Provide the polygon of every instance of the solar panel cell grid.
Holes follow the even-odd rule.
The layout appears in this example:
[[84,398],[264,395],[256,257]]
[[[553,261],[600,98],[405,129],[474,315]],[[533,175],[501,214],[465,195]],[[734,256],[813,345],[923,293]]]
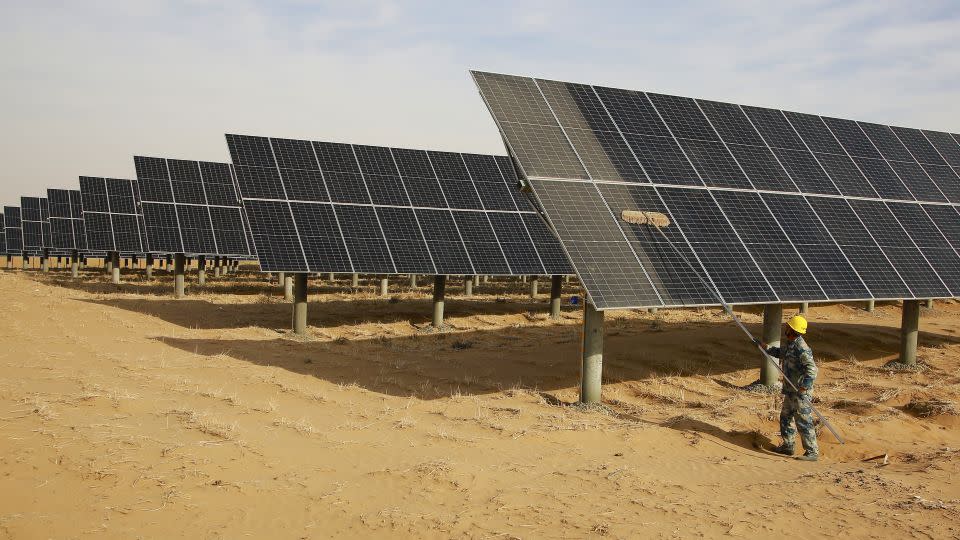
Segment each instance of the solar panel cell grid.
[[[156,253],[183,253],[191,255],[249,257],[251,253],[231,165],[223,163],[204,162],[135,156],[138,174],[163,175],[159,178],[141,178],[134,188],[143,183],[144,226],[149,250]],[[244,182],[250,191],[261,196],[284,190],[278,180],[274,185],[269,179],[280,179],[275,169],[251,166],[244,168],[243,174],[237,176],[237,182]],[[319,172],[293,168],[289,188],[296,198],[320,197],[325,200],[325,193],[316,193],[312,180],[317,180],[322,191],[323,185]],[[252,142],[236,150],[242,152],[252,148],[263,154],[267,149]],[[307,145],[298,149],[312,154],[312,148]]]
[[[284,141],[287,147],[314,148],[318,175],[303,175],[304,169],[279,168],[275,183],[287,186],[286,190],[257,186],[254,195],[276,192],[271,202],[250,194],[244,181],[239,182],[244,204],[272,202],[271,206],[249,217],[258,253],[263,260],[260,243],[271,241],[277,236],[299,240],[307,254],[297,260],[273,260],[262,267],[276,270],[293,261],[294,267],[285,271],[296,271],[304,267],[321,272],[350,270],[365,273],[513,274],[530,272],[529,258],[520,257],[516,250],[507,255],[501,243],[510,243],[510,249],[527,248],[538,261],[537,247],[550,256],[553,268],[562,267],[563,252],[553,237],[535,248],[521,216],[535,214],[519,212],[510,191],[515,190],[516,178],[506,179],[503,170],[513,170],[509,160],[487,156],[346,145],[333,143]],[[280,233],[266,229],[285,206],[293,215],[288,232]],[[514,229],[502,231],[490,224],[506,222],[501,216],[514,216]],[[243,143],[243,148],[270,146],[272,139],[259,138],[265,142]],[[317,190],[313,197],[297,199],[293,191]],[[334,204],[321,203],[320,185],[324,186]],[[267,257],[277,257],[277,250],[264,246]],[[228,136],[229,145],[246,136]],[[248,166],[236,165],[238,177]],[[546,270],[537,263],[536,274]],[[231,155],[240,154],[239,146]],[[523,236],[512,235],[519,229]]]
[[[605,192],[613,185],[644,185],[649,179],[652,192],[661,194],[675,226],[684,232],[696,257],[730,302],[763,302],[770,298],[798,300],[919,297],[952,295],[956,263],[944,234],[930,245],[914,243],[916,235],[887,207],[900,201],[960,202],[960,177],[951,166],[960,162],[960,145],[953,135],[812,115],[650,93],[475,72],[475,80],[511,151],[552,223],[579,274],[592,273],[584,282],[598,307],[623,307],[624,298],[610,290],[627,264],[616,234],[624,226],[607,205],[597,203],[589,187]],[[628,227],[623,229],[631,240],[638,265],[660,276],[666,257]],[[543,138],[506,124],[540,124],[552,130],[550,148],[542,148]],[[664,305],[684,295],[670,290],[670,280],[652,279]],[[865,229],[845,199],[817,195],[872,199],[856,205],[869,223]],[[592,246],[609,259],[610,280],[596,274],[605,257],[579,251]],[[634,308],[655,305],[645,290],[633,295]],[[756,195],[743,195],[753,189],[764,190],[770,212],[760,209]],[[586,167],[552,167],[572,155]],[[531,90],[519,97],[513,92],[538,86],[543,92],[543,104]],[[790,224],[787,236],[772,227],[777,220]],[[914,202],[902,219],[909,219],[921,207]],[[941,212],[947,207],[951,217],[959,215],[953,207],[931,206]],[[612,133],[627,141],[628,153],[619,144]],[[724,212],[710,206],[715,196]],[[551,107],[559,122],[545,114]],[[671,185],[686,185],[688,189],[667,188]],[[644,175],[623,173],[639,169]]]

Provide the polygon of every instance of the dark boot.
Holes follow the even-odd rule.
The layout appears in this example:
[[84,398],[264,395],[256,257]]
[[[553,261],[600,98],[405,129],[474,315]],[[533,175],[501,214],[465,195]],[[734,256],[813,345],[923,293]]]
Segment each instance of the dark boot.
[[802,455],[797,457],[798,460],[814,462],[818,461],[819,454],[808,451]]
[[787,456],[793,456],[794,452],[794,445],[782,444],[773,448],[772,452]]

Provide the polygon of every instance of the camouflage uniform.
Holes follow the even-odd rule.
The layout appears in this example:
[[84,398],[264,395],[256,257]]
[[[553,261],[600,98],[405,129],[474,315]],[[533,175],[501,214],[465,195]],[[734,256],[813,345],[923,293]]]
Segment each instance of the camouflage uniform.
[[[813,387],[818,371],[810,348],[801,335],[783,347],[772,347],[767,351],[771,356],[781,359],[781,364],[785,377],[798,388],[803,387],[806,391],[799,394],[786,381],[783,386],[783,402],[780,418],[780,429],[784,445],[790,449],[794,446],[797,431],[799,430],[803,448],[807,454],[819,455],[811,406]],[[792,426],[795,420],[797,429]]]

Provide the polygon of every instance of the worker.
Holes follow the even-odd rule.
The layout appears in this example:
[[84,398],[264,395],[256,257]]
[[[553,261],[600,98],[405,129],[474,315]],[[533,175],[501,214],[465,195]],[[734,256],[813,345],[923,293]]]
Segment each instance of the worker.
[[760,344],[770,356],[780,359],[783,373],[786,380],[782,386],[783,402],[780,417],[780,430],[783,441],[781,445],[773,449],[774,452],[793,457],[797,430],[805,453],[797,459],[808,461],[818,461],[819,453],[812,413],[812,399],[814,382],[818,373],[811,349],[804,340],[803,335],[807,330],[808,323],[804,317],[797,315],[788,320],[784,326],[787,345],[782,347],[769,347],[764,343]]

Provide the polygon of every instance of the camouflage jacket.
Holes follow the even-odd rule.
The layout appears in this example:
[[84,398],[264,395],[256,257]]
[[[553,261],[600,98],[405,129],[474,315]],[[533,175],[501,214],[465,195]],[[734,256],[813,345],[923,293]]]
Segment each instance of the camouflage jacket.
[[[770,347],[766,353],[781,360],[781,366],[786,378],[792,382],[798,388],[803,387],[807,389],[807,394],[811,394],[818,370],[813,358],[812,350],[806,343],[802,336],[798,336],[794,341],[790,342],[784,347]],[[783,393],[790,394],[796,393],[788,384],[784,382]]]

